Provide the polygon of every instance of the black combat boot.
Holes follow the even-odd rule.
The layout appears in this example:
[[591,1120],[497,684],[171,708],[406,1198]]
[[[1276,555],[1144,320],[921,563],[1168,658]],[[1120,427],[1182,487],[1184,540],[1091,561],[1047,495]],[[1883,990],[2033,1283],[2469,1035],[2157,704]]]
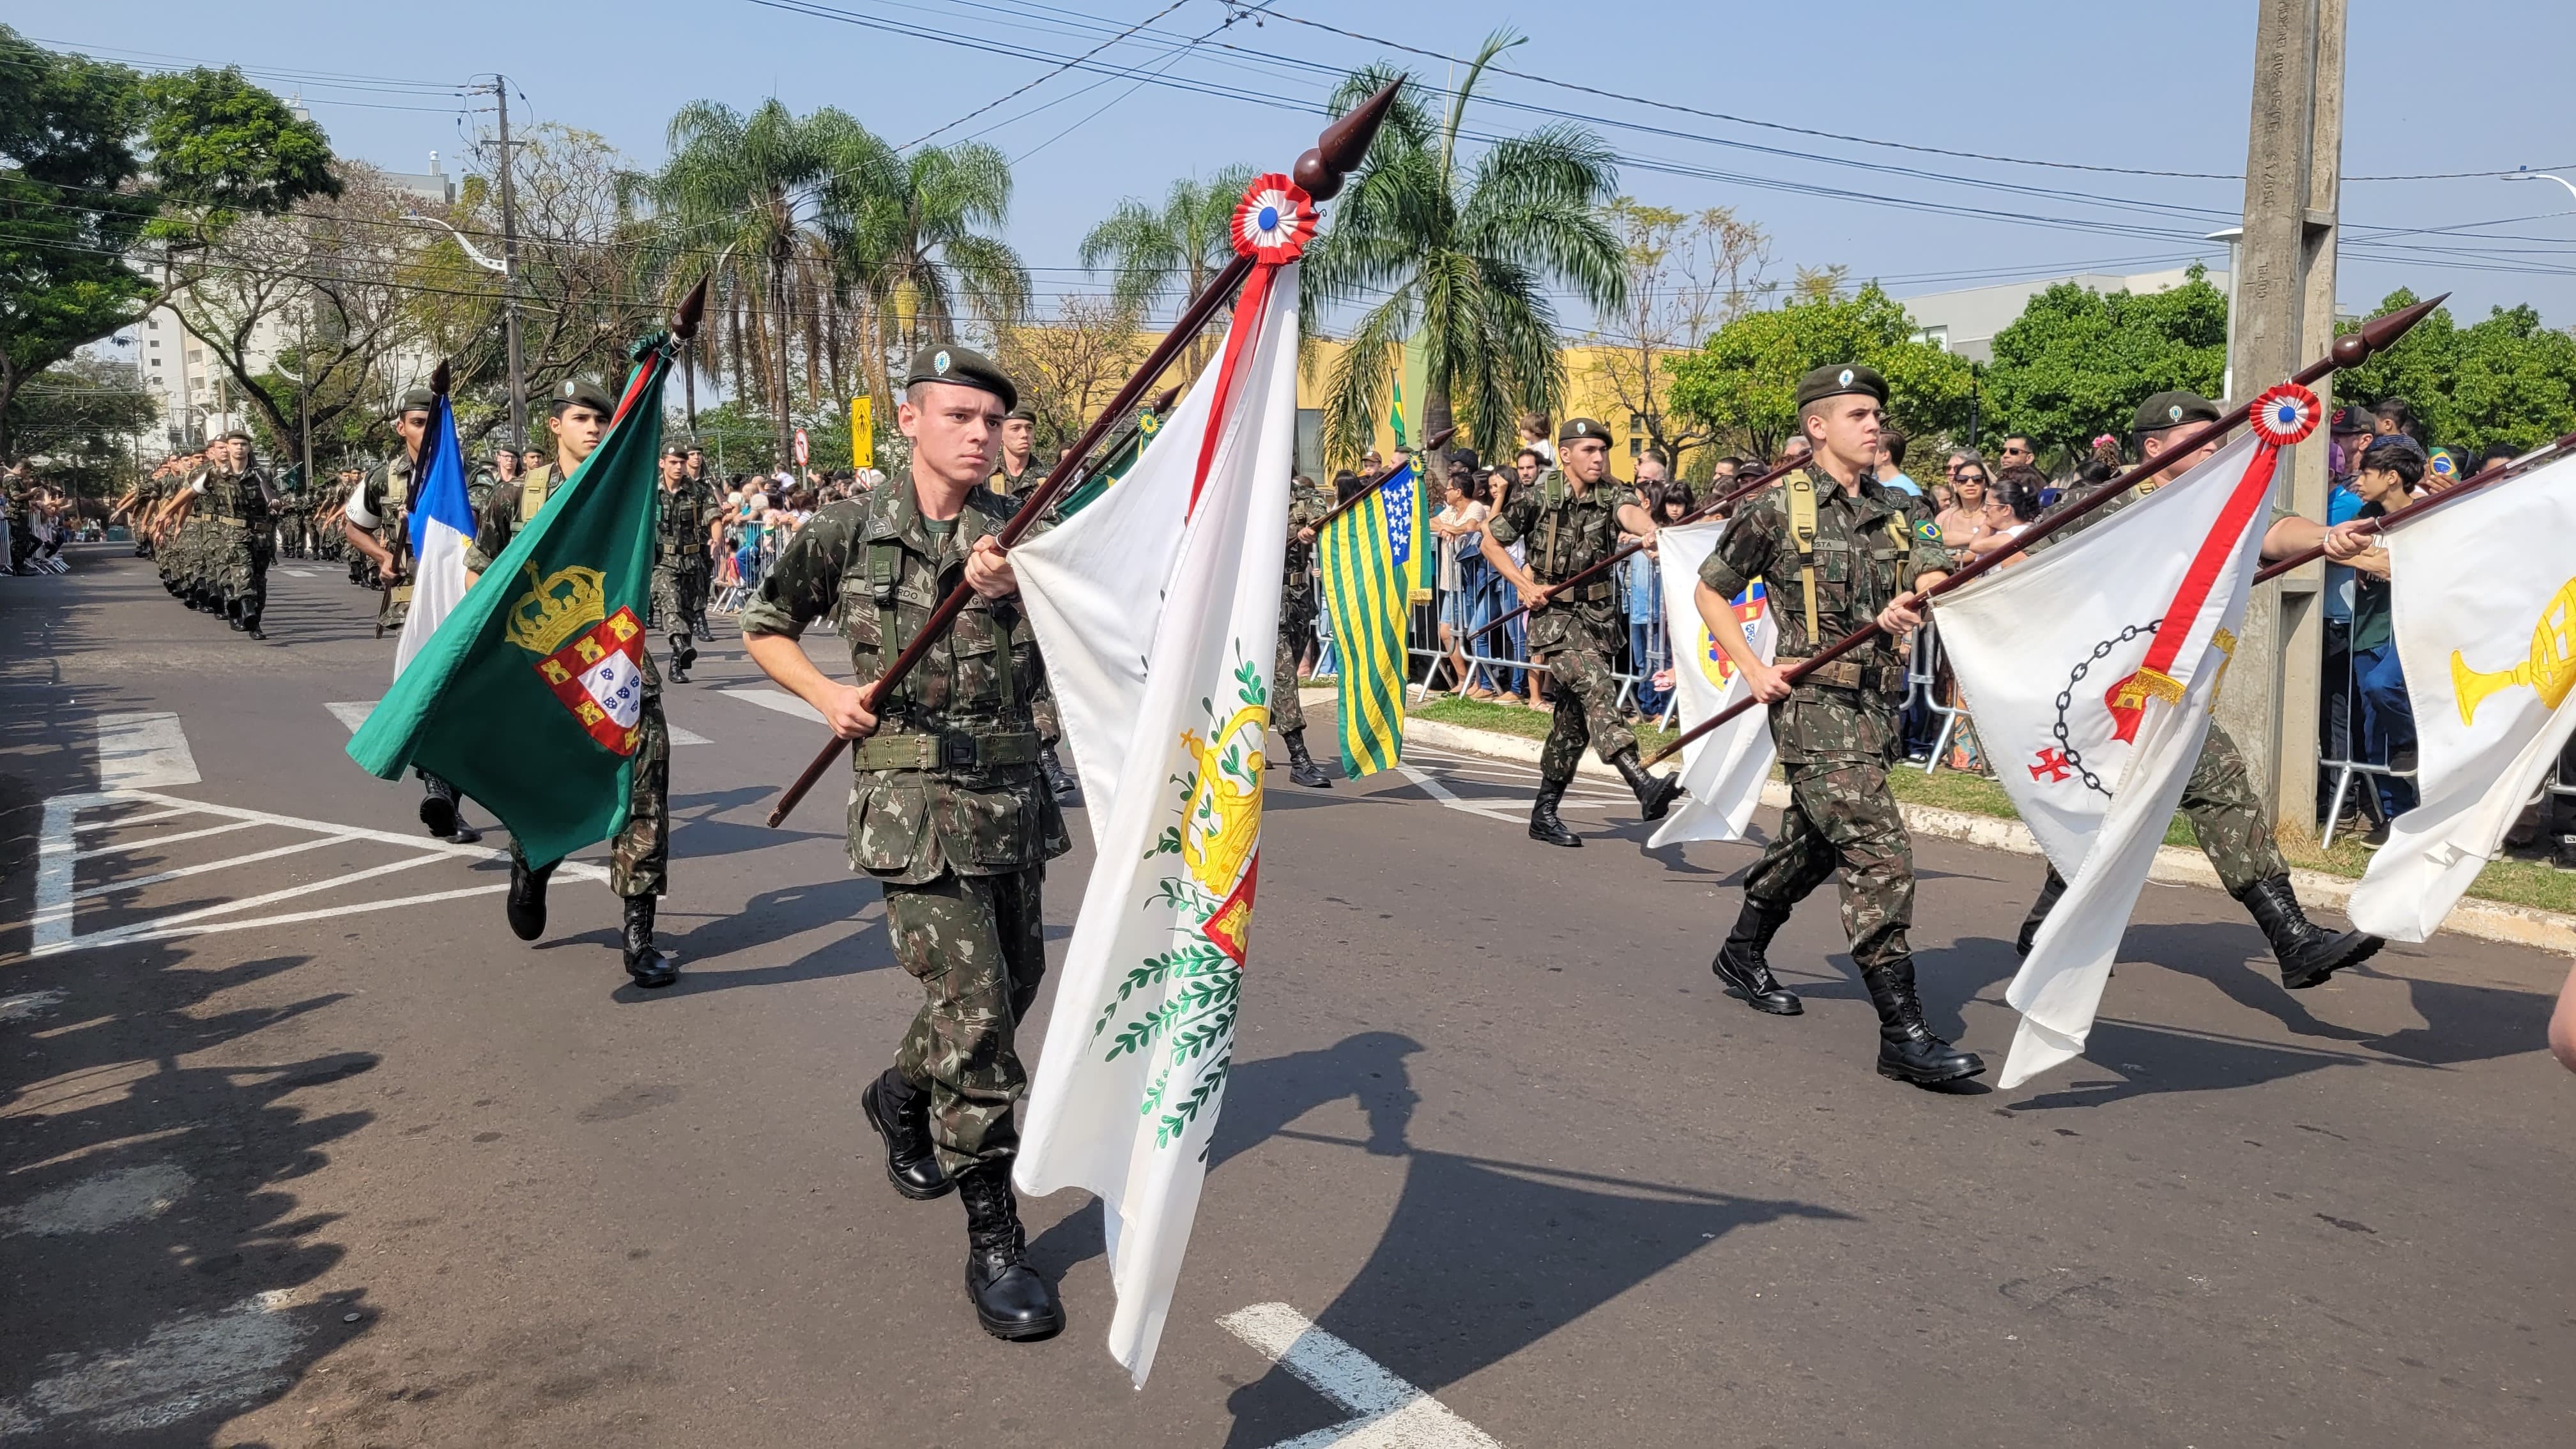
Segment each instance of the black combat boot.
[[2049,868],[2041,890],[2020,928],[2015,941],[2015,949],[2018,956],[2026,958],[2033,948],[2037,932],[2053,910],[2067,888],[2067,882],[2052,864]]
[[694,661],[695,651],[688,647],[686,635],[670,635],[669,639],[671,651],[670,681],[677,683],[688,683],[687,668]]
[[1311,788],[1330,788],[1331,780],[1316,763],[1308,752],[1304,740],[1304,730],[1282,730],[1282,738],[1286,746],[1291,769],[1290,778],[1294,783]]
[[511,861],[511,876],[505,907],[506,918],[514,934],[523,941],[535,941],[544,933],[547,917],[546,895],[548,883],[559,861],[534,869],[529,868],[514,854]]
[[981,1324],[992,1336],[1017,1342],[1048,1338],[1063,1330],[1064,1316],[1052,1286],[1026,1263],[1024,1234],[1009,1179],[1010,1161],[978,1162],[956,1178],[967,1218],[970,1249],[965,1271],[966,1290]]
[[947,1195],[955,1185],[938,1164],[928,1128],[929,1093],[909,1083],[897,1068],[889,1068],[863,1091],[861,1104],[864,1116],[884,1141],[888,1179],[902,1196],[919,1202]]
[[1792,1017],[1803,1013],[1802,1000],[1779,984],[1768,967],[1765,953],[1770,940],[1789,917],[1789,910],[1764,905],[1749,894],[1745,896],[1738,921],[1712,963],[1712,971],[1721,979],[1726,994],[1740,998],[1757,1011]]
[[1863,980],[1880,1017],[1882,1042],[1876,1067],[1882,1076],[1919,1085],[1934,1085],[1982,1074],[1985,1065],[1976,1054],[1956,1048],[1931,1032],[1925,1023],[1915,989],[1915,969],[1910,957],[1879,967],[1862,969]]
[[1078,794],[1078,788],[1072,777],[1063,767],[1054,746],[1047,746],[1041,749],[1039,764],[1042,782],[1053,797],[1061,804],[1071,803]]
[[1566,782],[1552,782],[1542,779],[1535,798],[1528,828],[1529,838],[1560,847],[1580,847],[1584,842],[1562,822],[1558,814],[1558,807],[1566,788]]
[[260,617],[254,614],[244,616],[243,631],[248,638],[257,641],[264,641],[266,637],[260,623]]
[[647,989],[666,987],[676,982],[679,972],[672,956],[653,947],[656,898],[649,894],[624,898],[624,965],[637,986]]
[[418,809],[418,817],[431,835],[443,839],[453,839],[457,832],[458,812],[454,788],[442,780],[432,777],[424,779],[424,796]]
[[246,628],[240,599],[222,599],[219,610],[225,619],[232,632],[244,632]]
[[1638,751],[1632,746],[1609,761],[1634,793],[1641,807],[1642,818],[1648,821],[1660,820],[1668,813],[1672,805],[1684,792],[1675,775],[1654,776],[1641,765]]
[[700,654],[694,643],[694,636],[685,633],[677,637],[676,644],[677,662],[682,669],[694,668]]
[[2308,922],[2285,874],[2252,882],[2238,897],[2264,933],[2279,964],[2282,983],[2287,989],[2305,989],[2322,983],[2339,969],[2357,964],[2374,954],[2385,942],[2380,938],[2355,930],[2338,935]]

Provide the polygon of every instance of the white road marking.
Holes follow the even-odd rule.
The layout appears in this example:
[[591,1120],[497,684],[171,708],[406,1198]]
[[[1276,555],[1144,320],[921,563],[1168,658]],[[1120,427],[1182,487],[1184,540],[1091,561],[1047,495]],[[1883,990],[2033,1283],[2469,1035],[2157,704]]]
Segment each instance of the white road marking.
[[170,1428],[211,1412],[245,1409],[292,1386],[295,1380],[288,1368],[310,1328],[283,1310],[292,1305],[260,1295],[217,1313],[183,1313],[155,1325],[141,1341],[48,1358],[44,1374],[17,1398],[0,1403],[0,1432],[88,1440]]
[[1466,800],[1449,789],[1427,770],[1409,763],[1401,763],[1396,768],[1441,804],[1451,809],[1513,824],[1515,818],[1509,811]]
[[717,691],[722,694],[778,712],[819,724],[823,722],[820,713],[803,700],[782,690],[771,688],[752,687],[748,688],[731,688]]
[[125,854],[137,849],[152,848],[174,843],[243,830],[261,828],[264,821],[235,821],[223,825],[192,830],[170,835],[158,835],[134,842],[106,845],[75,852],[72,857],[75,861],[94,857]]
[[1274,1449],[1485,1449],[1501,1449],[1496,1441],[1414,1385],[1397,1376],[1333,1334],[1320,1329],[1286,1303],[1258,1304],[1217,1320],[1221,1326],[1353,1416],[1352,1420],[1280,1442]]
[[131,826],[191,813],[191,808],[184,807],[159,810],[136,815],[103,818],[85,823],[78,828],[85,830],[93,830]]
[[96,746],[102,790],[138,789],[194,784],[201,779],[177,714],[165,712],[105,714],[96,719]]
[[[332,702],[325,705],[326,709],[343,724],[344,728],[353,734],[365,723],[378,701]],[[668,729],[672,746],[704,745],[713,743],[709,738],[672,724]]]
[[[213,920],[221,916],[447,859],[506,861],[506,850],[186,800],[142,791],[106,791],[55,797],[46,801],[39,843],[30,958],[102,945],[283,924],[505,891],[501,883],[241,920]],[[131,803],[171,807],[150,819],[180,813],[212,815],[235,823],[146,842],[150,844],[258,825],[287,829],[325,838],[312,844],[363,842],[397,847],[409,853],[408,858],[308,884],[84,935],[76,931],[75,900],[101,891],[75,891],[76,863],[85,856],[115,853],[113,845],[83,853],[75,848],[80,812]],[[606,881],[608,872],[599,865],[566,861],[557,875],[576,879]],[[263,851],[187,869],[187,873],[268,858],[287,851]]]
[[75,891],[71,900],[76,901],[147,886],[238,865],[248,864],[348,842],[352,838],[345,835],[329,835],[245,855],[168,870],[129,880],[111,882]]
[[318,576],[313,572],[301,569],[287,568],[282,570],[287,576],[302,579],[307,579]]

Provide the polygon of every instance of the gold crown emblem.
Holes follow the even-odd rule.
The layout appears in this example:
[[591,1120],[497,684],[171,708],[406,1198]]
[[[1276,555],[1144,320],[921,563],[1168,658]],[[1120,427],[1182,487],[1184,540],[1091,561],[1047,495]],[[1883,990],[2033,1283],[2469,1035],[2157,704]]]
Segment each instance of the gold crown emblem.
[[543,657],[554,653],[573,635],[605,619],[603,572],[579,566],[567,567],[539,581],[533,564],[524,566],[532,588],[512,603],[505,626],[505,637],[513,644]]

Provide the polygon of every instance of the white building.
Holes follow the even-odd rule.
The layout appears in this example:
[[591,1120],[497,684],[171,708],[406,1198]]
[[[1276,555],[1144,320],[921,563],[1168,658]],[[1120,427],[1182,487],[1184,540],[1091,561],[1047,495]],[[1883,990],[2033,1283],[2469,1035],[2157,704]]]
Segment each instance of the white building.
[[[2104,295],[2122,291],[2141,294],[2159,293],[2182,285],[2189,279],[2186,267],[2130,275],[2077,274],[1921,295],[1900,300],[1926,340],[1978,363],[1991,362],[1993,336],[2019,318],[2030,300],[2053,286],[2069,282]],[[2224,270],[2207,271],[2205,280],[2223,294],[2229,291],[2229,274]]]

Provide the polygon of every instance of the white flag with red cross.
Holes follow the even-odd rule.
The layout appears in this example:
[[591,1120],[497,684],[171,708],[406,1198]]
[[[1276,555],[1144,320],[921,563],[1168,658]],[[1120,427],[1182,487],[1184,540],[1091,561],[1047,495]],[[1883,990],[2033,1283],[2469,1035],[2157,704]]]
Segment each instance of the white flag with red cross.
[[1999,1082],[2007,1089],[2081,1053],[2128,921],[2205,740],[2218,687],[2231,657],[2268,522],[2268,502],[2282,449],[2313,430],[2319,405],[2305,388],[2285,384],[2258,398],[2253,429],[2176,479],[2056,545],[1971,583],[1936,604],[1941,636],[1976,729],[2005,790],[2068,886],[2006,994],[2022,1018]]

